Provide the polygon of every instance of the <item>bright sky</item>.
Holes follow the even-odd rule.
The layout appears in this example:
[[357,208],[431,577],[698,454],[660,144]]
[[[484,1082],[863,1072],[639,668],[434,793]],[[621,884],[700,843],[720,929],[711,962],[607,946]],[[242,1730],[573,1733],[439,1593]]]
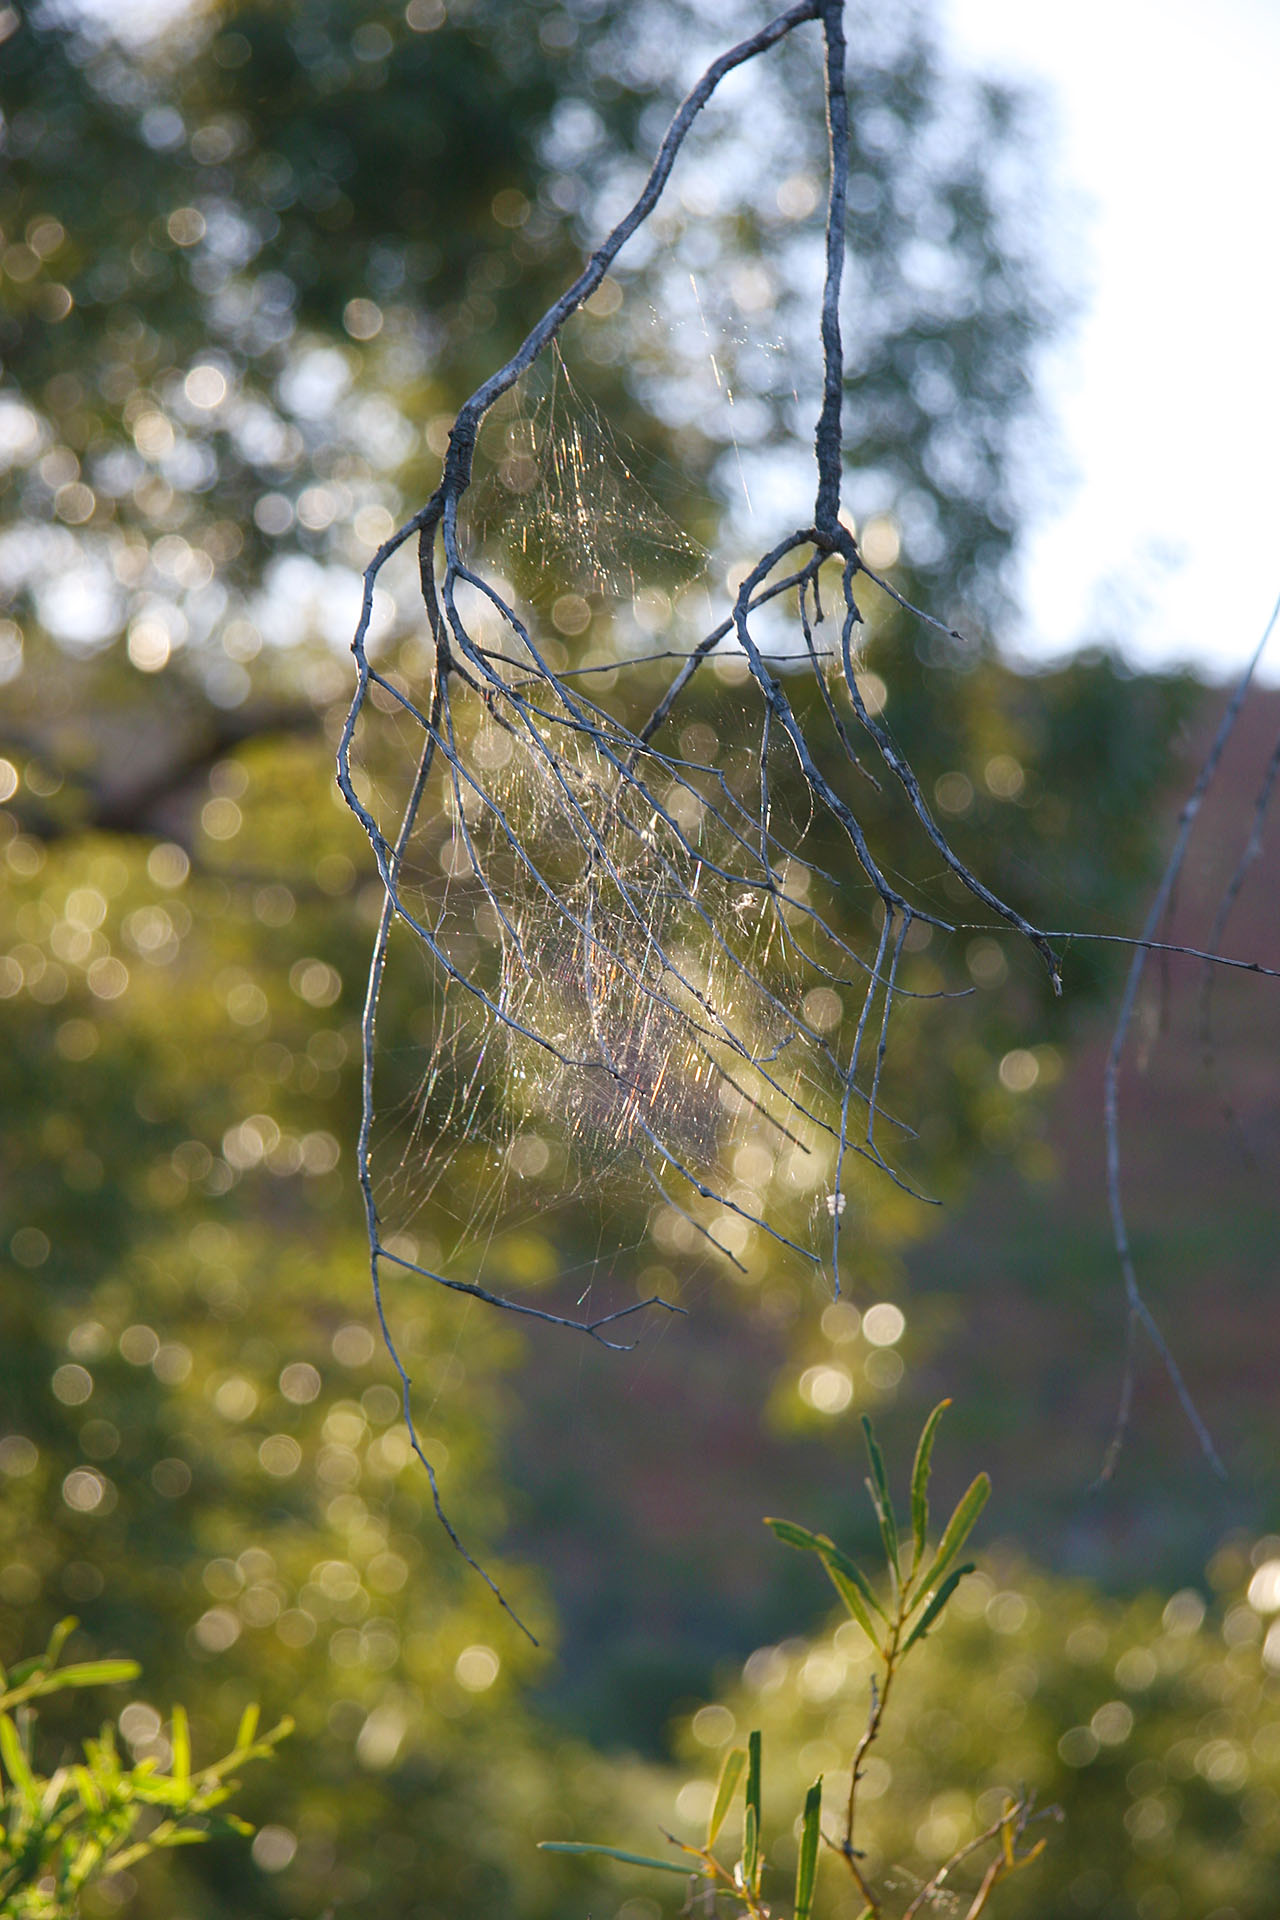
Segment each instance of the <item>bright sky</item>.
[[[1053,175],[1048,204],[1068,208],[1061,270],[1083,298],[1083,311],[1041,383],[1057,430],[1050,456],[1063,477],[1027,542],[1020,651],[1039,658],[1100,638],[1116,641],[1143,667],[1192,662],[1215,677],[1231,674],[1255,646],[1280,591],[1280,146],[1275,136],[1280,92],[1280,0],[1075,0],[1066,8],[1038,0],[936,0],[954,54],[968,66],[1039,85]],[[185,0],[125,0],[131,15],[176,12]],[[1263,674],[1280,680],[1280,640]]]
[[[1082,271],[1085,310],[1066,349],[1050,367],[1047,394],[1066,461],[1067,482],[1029,540],[1022,588],[1027,617],[1021,650],[1040,656],[1097,636],[1118,638],[1136,664],[1195,663],[1216,677],[1231,672],[1255,645],[1280,590],[1280,155],[1276,138],[1280,61],[1280,5],[1261,0],[1076,0],[1067,8],[1022,0],[939,0],[952,48],[964,63],[1003,77],[1034,80],[1043,90],[1057,185],[1076,199],[1064,259]],[[1280,679],[1280,652],[1266,677]]]

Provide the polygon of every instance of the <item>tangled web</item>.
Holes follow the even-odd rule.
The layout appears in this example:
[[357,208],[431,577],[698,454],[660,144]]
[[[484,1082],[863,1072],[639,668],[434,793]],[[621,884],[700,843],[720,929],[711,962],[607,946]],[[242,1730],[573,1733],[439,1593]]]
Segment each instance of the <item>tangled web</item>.
[[[637,1248],[706,1253],[739,1268],[763,1247],[827,1271],[837,1293],[850,1177],[858,1162],[909,1188],[893,1151],[912,1130],[884,1107],[882,1079],[891,1025],[919,995],[903,970],[913,932],[947,925],[923,899],[909,900],[879,870],[857,817],[856,796],[881,780],[859,756],[856,729],[906,788],[939,850],[961,874],[892,741],[867,704],[852,583],[862,564],[806,529],[791,537],[746,576],[730,616],[690,645],[689,613],[671,605],[657,648],[639,655],[609,641],[635,603],[598,600],[572,648],[495,573],[450,561],[436,608],[438,657],[425,704],[406,676],[368,669],[379,703],[416,737],[419,764],[412,788],[374,827],[386,864],[389,909],[375,972],[379,989],[393,919],[427,958],[427,1062],[386,1115],[372,1096],[374,992],[367,1031],[369,1195],[382,1256],[467,1292],[613,1340],[617,1321],[639,1310],[631,1286]],[[594,1192],[606,1248],[567,1258],[565,1270],[528,1269],[526,1229],[553,1205]],[[561,1282],[556,1309],[495,1287],[499,1276]],[[820,575],[833,559],[843,599],[835,644]],[[689,712],[697,673],[720,675],[713,702]],[[827,866],[833,822],[857,860]],[[424,581],[435,596],[432,552],[425,548]],[[833,749],[848,777],[832,785]]]
[[[876,1142],[876,1068],[886,1036],[890,920],[868,930],[868,954],[858,955],[823,913],[823,895],[838,883],[804,858],[785,804],[770,805],[772,730],[748,683],[722,692],[716,714],[733,744],[725,752],[713,727],[698,721],[664,748],[643,741],[616,712],[584,690],[590,678],[540,669],[541,644],[524,625],[518,646],[476,647],[490,677],[482,692],[438,683],[437,712],[422,716],[434,765],[400,856],[397,895],[431,957],[431,1036],[425,1069],[374,1137],[378,1215],[402,1244],[429,1212],[428,1245],[451,1209],[457,1224],[444,1266],[477,1282],[547,1195],[578,1198],[593,1185],[604,1194],[616,1228],[629,1211],[666,1252],[703,1246],[739,1268],[758,1234],[814,1263],[815,1248],[773,1219],[762,1195],[776,1169],[804,1199],[783,1210],[818,1212],[837,1275],[840,1211],[809,1190],[837,1193],[846,1155],[889,1165]],[[853,989],[858,1060],[838,1031]]]
[[529,370],[494,411],[496,455],[492,477],[477,486],[468,507],[468,532],[483,551],[504,543],[511,564],[523,574],[531,604],[541,605],[553,591],[626,602],[658,580],[670,587],[691,581],[704,570],[708,554],[637,478],[621,438],[573,379],[557,341],[542,365]]

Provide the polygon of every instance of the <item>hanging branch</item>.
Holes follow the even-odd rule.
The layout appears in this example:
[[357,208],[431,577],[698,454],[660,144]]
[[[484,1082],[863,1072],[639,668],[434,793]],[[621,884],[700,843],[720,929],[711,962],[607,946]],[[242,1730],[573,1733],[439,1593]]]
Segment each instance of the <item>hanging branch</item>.
[[[922,998],[899,978],[912,923],[952,934],[962,926],[889,878],[842,771],[883,790],[850,737],[855,721],[936,858],[984,912],[1028,942],[1062,992],[1056,939],[998,896],[960,858],[931,814],[914,769],[866,703],[855,668],[863,620],[853,593],[859,574],[912,614],[952,634],[867,567],[841,509],[844,368],[840,320],[850,143],[843,0],[801,0],[712,62],[675,112],[639,195],[571,285],[457,413],[437,489],[369,560],[352,648],[357,683],[338,747],[338,787],[369,839],[385,895],[373,947],[364,1019],[358,1167],[379,1323],[401,1382],[410,1439],[429,1476],[437,1515],[461,1552],[412,1421],[411,1384],[384,1315],[382,1263],[501,1310],[584,1334],[613,1349],[619,1321],[673,1305],[658,1294],[604,1314],[556,1313],[411,1256],[382,1230],[374,1151],[376,1018],[394,928],[423,948],[444,988],[436,1047],[410,1149],[426,1134],[428,1097],[448,1065],[449,1045],[472,1019],[484,1032],[457,1108],[470,1123],[483,1097],[523,1099],[568,1141],[607,1145],[682,1223],[739,1266],[734,1236],[760,1232],[811,1263],[819,1256],[774,1224],[715,1164],[728,1114],[747,1113],[800,1154],[831,1154],[829,1278],[839,1294],[843,1172],[852,1156],[914,1194],[884,1149],[885,1127],[911,1135],[880,1099],[889,1038],[901,1005]],[[817,481],[813,523],[787,532],[744,573],[729,610],[694,647],[613,659],[607,671],[670,658],[680,664],[639,729],[591,694],[596,665],[555,666],[534,624],[488,574],[460,520],[483,423],[601,284],[619,252],[655,210],[686,138],[723,79],[812,21],[822,24],[829,167],[821,312],[822,400],[813,438]],[[659,744],[700,670],[727,643],[744,662],[760,725],[756,795],[748,800],[711,757],[690,759]],[[414,537],[435,662],[429,702],[369,662],[375,588],[389,561]],[[357,732],[373,689],[418,733],[417,774],[393,832],[385,832],[352,769]],[[809,863],[777,810],[769,757],[775,750],[789,753],[812,806],[853,858],[839,878]],[[841,769],[825,772],[778,669],[785,663],[812,677],[842,753]],[[862,1005],[846,1048],[807,1016],[801,979],[858,987]],[[813,638],[824,564],[840,569],[840,643],[830,687]],[[448,865],[415,863],[429,789],[438,777],[453,832]],[[804,644],[784,660],[759,640],[761,610],[793,595]],[[867,909],[864,951],[807,897],[811,876]],[[517,795],[478,759],[467,727],[495,729],[526,783]],[[1138,947],[1118,1045],[1159,916],[1157,908]],[[466,910],[486,919],[482,950],[453,938]],[[1126,1266],[1132,1314],[1151,1326]],[[850,723],[836,709],[833,687],[849,702]],[[874,1058],[867,1038],[880,999]]]

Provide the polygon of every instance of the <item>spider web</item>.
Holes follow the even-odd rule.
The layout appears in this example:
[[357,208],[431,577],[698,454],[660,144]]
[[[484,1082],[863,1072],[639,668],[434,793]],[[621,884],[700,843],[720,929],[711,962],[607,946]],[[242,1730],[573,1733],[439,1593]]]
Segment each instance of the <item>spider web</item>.
[[[437,682],[438,708],[424,713],[420,683],[386,674],[368,767],[403,768],[425,735],[432,769],[416,804],[384,777],[383,831],[389,843],[404,819],[397,890],[410,936],[392,943],[391,963],[423,969],[413,1028],[426,1044],[394,1049],[399,1090],[377,1105],[370,1161],[383,1245],[396,1261],[478,1288],[528,1291],[554,1311],[622,1312],[663,1262],[662,1279],[780,1259],[826,1270],[838,1290],[840,1237],[858,1158],[893,1173],[875,1137],[880,1071],[901,934],[867,882],[860,952],[849,943],[851,878],[827,874],[803,852],[815,818],[813,795],[730,635],[703,705],[654,726],[667,661],[689,676],[706,633],[693,614],[706,595],[639,585],[705,568],[705,556],[641,486],[618,445],[559,359],[550,380],[509,408],[474,525],[490,563],[528,581],[527,605],[499,571],[456,589],[478,669]],[[815,636],[816,563],[784,593],[762,586],[755,615],[769,662],[820,695],[818,715],[848,752],[836,650]],[[569,638],[553,622],[573,589],[587,628]],[[653,600],[667,612],[654,633]]]
[[557,342],[545,360],[525,375],[493,412],[485,438],[492,471],[468,501],[467,525],[478,546],[514,574],[534,606],[569,592],[624,604],[657,582],[678,590],[704,573],[709,555],[635,474],[641,455],[606,420],[573,378]]

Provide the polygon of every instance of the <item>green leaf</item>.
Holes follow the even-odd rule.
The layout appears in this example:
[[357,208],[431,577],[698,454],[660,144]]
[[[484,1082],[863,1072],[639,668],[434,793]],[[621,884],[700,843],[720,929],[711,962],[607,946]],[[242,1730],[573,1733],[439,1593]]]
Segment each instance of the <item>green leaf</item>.
[[765,1522],[784,1543],[801,1550],[813,1551],[823,1559],[824,1567],[853,1618],[867,1634],[873,1645],[879,1645],[867,1609],[874,1610],[888,1623],[888,1616],[859,1568],[825,1535],[819,1534],[789,1521],[767,1518]]
[[242,1715],[235,1743],[236,1753],[252,1745],[258,1727],[260,1709],[256,1703],[246,1707]]
[[904,1644],[902,1651],[904,1655],[927,1634],[938,1618],[962,1579],[975,1570],[973,1563],[967,1563],[951,1573],[934,1594],[932,1599]]
[[920,1582],[918,1591],[920,1596],[937,1586],[943,1575],[957,1557],[977,1520],[990,1494],[990,1481],[987,1473],[980,1473],[962,1497],[950,1519],[932,1566]]
[[41,1684],[41,1693],[49,1693],[68,1688],[76,1688],[102,1684],[115,1684],[136,1679],[142,1670],[136,1661],[125,1659],[109,1659],[95,1662],[82,1663],[51,1672]]
[[742,1865],[745,1885],[753,1890],[758,1889],[762,1861],[760,1851],[762,1820],[762,1735],[759,1729],[751,1731],[748,1740],[748,1764],[745,1803]]
[[100,1813],[106,1804],[98,1785],[89,1769],[80,1764],[74,1768],[74,1778],[82,1803],[91,1813]]
[[174,1780],[164,1776],[149,1776],[136,1784],[137,1797],[147,1804],[166,1806],[176,1809],[182,1809],[190,1799],[189,1790]]
[[67,1869],[66,1876],[71,1886],[77,1888],[82,1885],[103,1854],[102,1841],[90,1836],[83,1841]]
[[745,1798],[747,1810],[753,1810],[758,1831],[762,1821],[761,1778],[762,1764],[762,1736],[760,1730],[754,1730],[749,1734],[748,1747],[748,1772]]
[[928,1487],[933,1446],[937,1428],[943,1414],[951,1404],[950,1399],[944,1399],[931,1412],[921,1434],[914,1461],[911,1485],[911,1500],[913,1536],[912,1576],[919,1566],[923,1556],[928,1524]]
[[33,1810],[39,1804],[39,1788],[23,1748],[16,1724],[9,1714],[0,1712],[0,1755],[13,1783],[29,1809]]
[[820,1830],[820,1816],[823,1778],[819,1777],[806,1795],[800,1840],[794,1907],[794,1920],[810,1920],[816,1876]]
[[42,1783],[44,1788],[40,1808],[41,1823],[47,1825],[61,1809],[72,1807],[80,1811],[73,1770],[66,1767],[60,1767]]
[[709,1850],[714,1844],[720,1831],[747,1762],[747,1751],[741,1748],[733,1748],[725,1757],[708,1825],[706,1845]]
[[862,1423],[873,1475],[866,1483],[874,1506],[890,1571],[897,1578],[899,1571],[899,1555],[897,1526],[889,1490],[884,1461],[869,1418],[863,1414]]
[[833,1557],[824,1556],[824,1565],[828,1575],[852,1618],[867,1636],[873,1647],[879,1651],[879,1639],[869,1614],[863,1603],[862,1583],[850,1578],[843,1567],[836,1563]]
[[541,1841],[537,1843],[539,1850],[582,1855],[600,1855],[626,1863],[676,1873],[686,1876],[695,1869],[671,1861],[637,1854],[606,1845],[591,1843]]
[[764,1522],[783,1543],[798,1549],[824,1553],[832,1544],[826,1536],[817,1534],[795,1523],[767,1516]]
[[188,1788],[190,1780],[190,1735],[188,1718],[184,1706],[174,1705],[171,1716],[171,1737],[172,1753],[171,1774],[176,1785],[183,1790]]
[[79,1624],[78,1617],[68,1615],[58,1622],[52,1630],[46,1651],[45,1658],[50,1668],[56,1664],[66,1643]]
[[824,1558],[828,1563],[828,1570],[834,1567],[848,1580],[854,1584],[861,1594],[863,1601],[881,1617],[887,1625],[889,1617],[864,1574],[852,1559],[840,1549],[829,1542],[824,1549]]

